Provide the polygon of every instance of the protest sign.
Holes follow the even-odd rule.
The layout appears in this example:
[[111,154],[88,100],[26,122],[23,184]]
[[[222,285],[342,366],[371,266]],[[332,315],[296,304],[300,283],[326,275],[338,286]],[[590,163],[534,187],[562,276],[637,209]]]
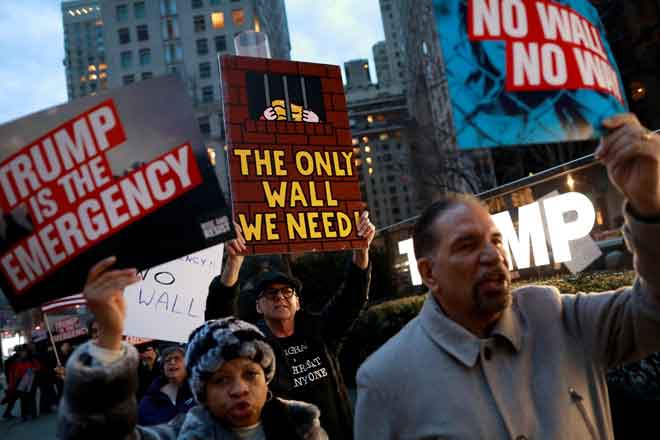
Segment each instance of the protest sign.
[[87,335],[87,329],[84,324],[78,316],[72,316],[55,321],[53,328],[53,342],[60,342],[82,336]]
[[231,187],[235,219],[242,227],[249,253],[257,254],[349,249],[367,246],[357,235],[357,225],[363,208],[350,131],[345,96],[338,66],[225,55],[220,58],[222,78],[224,114],[229,151]]
[[173,75],[142,82],[101,95],[80,99],[0,126],[0,207],[3,213],[0,225],[0,286],[15,310],[21,310],[52,299],[81,291],[89,268],[104,257],[116,254],[119,266],[144,269],[218,243],[233,237],[230,213],[199,135],[192,109],[192,104],[180,80]]
[[187,342],[190,332],[203,323],[206,299],[211,280],[221,272],[223,248],[221,244],[140,272],[142,281],[125,289],[124,294],[126,302],[126,316],[124,334],[132,337],[158,339],[166,341]]
[[547,0],[432,0],[452,106],[452,115],[459,148],[463,149],[582,140],[596,138],[602,134],[601,122],[605,118],[626,110],[625,91],[596,9],[586,0],[551,1]]

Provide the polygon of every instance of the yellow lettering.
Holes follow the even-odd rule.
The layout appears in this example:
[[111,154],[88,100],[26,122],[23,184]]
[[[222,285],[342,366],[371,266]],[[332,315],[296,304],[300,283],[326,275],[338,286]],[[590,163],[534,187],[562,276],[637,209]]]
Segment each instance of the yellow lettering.
[[274,221],[278,215],[274,213],[266,213],[265,216],[266,238],[270,241],[279,240],[280,238],[278,231],[277,233],[276,225]]
[[[297,169],[300,174],[304,176],[310,176],[314,171],[314,161],[312,156],[309,152],[305,151],[300,151],[296,153],[295,160]],[[303,158],[306,162],[303,166]]]
[[309,238],[322,238],[322,234],[318,229],[318,222],[319,212],[307,212],[309,227]]
[[316,172],[319,176],[323,175],[322,168],[327,176],[332,176],[332,169],[328,152],[320,152],[316,151],[314,154],[316,165]]
[[316,207],[320,207],[324,206],[324,205],[323,201],[318,199],[316,193],[316,187],[314,182],[313,181],[309,181],[309,189],[311,206]]
[[288,239],[295,239],[297,232],[298,238],[305,239],[307,238],[307,231],[304,213],[297,213],[297,221],[293,213],[286,213],[286,219],[288,231]]
[[261,224],[262,214],[255,214],[254,224],[249,224],[244,214],[239,214],[239,219],[245,240],[249,242],[253,240],[259,241],[261,238]]
[[268,206],[272,208],[277,207],[284,208],[285,204],[287,184],[289,182],[283,181],[278,183],[280,183],[279,193],[275,188],[271,189],[270,182],[266,181],[262,181],[262,185],[266,196]]
[[233,154],[240,157],[241,175],[245,176],[249,174],[248,164],[247,159],[251,155],[252,151],[251,150],[243,149],[233,149]]
[[335,169],[336,176],[345,176],[346,174],[346,170],[342,169],[339,162],[339,157],[336,152],[334,153],[333,154],[333,162]]
[[274,150],[273,154],[275,169],[275,176],[287,176],[287,171],[284,167],[284,159],[285,151],[281,150]]
[[341,153],[345,160],[347,173],[348,173],[348,177],[353,175],[353,170],[351,158],[353,154],[352,150],[351,152],[341,152]]
[[302,207],[307,207],[307,202],[304,193],[300,184],[300,182],[296,181],[291,181],[291,192],[290,207],[296,207],[296,202],[301,202]]
[[[262,152],[258,150],[255,150],[255,163],[256,173],[259,177],[264,174],[269,176],[272,175],[272,165],[270,155],[270,150],[265,150]],[[265,167],[265,172],[263,171]]]
[[338,201],[335,199],[333,199],[331,186],[331,182],[329,181],[325,181],[326,204],[326,206],[330,207],[334,206],[338,206]]
[[337,238],[337,232],[331,229],[332,225],[332,218],[335,214],[332,212],[321,212],[322,221],[324,229],[325,237],[328,238]]
[[337,213],[338,220],[338,224],[339,234],[340,238],[344,238],[350,235],[352,228],[349,216],[341,212]]

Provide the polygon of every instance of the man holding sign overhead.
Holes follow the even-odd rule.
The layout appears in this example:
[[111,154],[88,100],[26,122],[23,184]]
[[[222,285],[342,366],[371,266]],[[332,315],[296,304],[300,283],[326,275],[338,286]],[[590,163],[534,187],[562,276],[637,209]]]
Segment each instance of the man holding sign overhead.
[[[302,286],[298,280],[284,273],[272,271],[262,273],[256,280],[255,291],[257,295],[256,309],[264,318],[258,325],[274,349],[278,367],[270,388],[277,397],[304,401],[315,404],[321,411],[321,424],[331,439],[352,439],[352,410],[337,358],[337,352],[342,341],[366,303],[370,279],[369,246],[375,234],[375,228],[364,211],[357,226],[358,236],[366,240],[366,248],[354,250],[352,260],[345,276],[342,288],[325,306],[319,315],[300,310],[298,294]],[[240,226],[236,225],[237,238],[228,243],[229,258],[222,274],[211,283],[207,300],[206,320],[233,313],[232,306],[239,293],[238,276],[246,247]]]
[[624,235],[634,257],[638,277],[633,287],[602,293],[562,295],[554,287],[528,286],[513,291],[502,237],[486,209],[475,198],[454,196],[432,204],[418,220],[413,237],[419,271],[429,293],[420,314],[367,360],[357,372],[358,394],[355,431],[357,439],[499,438],[526,439],[611,439],[613,435],[605,374],[609,368],[640,359],[660,350],[660,241],[660,137],[643,127],[633,114],[624,114],[603,120],[603,128],[610,131],[595,154],[607,169],[611,182],[626,196]]

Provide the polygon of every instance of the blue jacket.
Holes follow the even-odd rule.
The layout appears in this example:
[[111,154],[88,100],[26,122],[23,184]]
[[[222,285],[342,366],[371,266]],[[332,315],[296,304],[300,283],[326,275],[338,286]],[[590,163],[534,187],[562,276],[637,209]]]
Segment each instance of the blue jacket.
[[152,382],[139,405],[138,424],[146,426],[164,423],[169,421],[179,414],[187,413],[187,411],[196,405],[195,401],[187,380],[181,386],[178,391],[176,399],[176,405],[173,404],[167,395],[159,390],[167,383],[167,379],[161,375]]

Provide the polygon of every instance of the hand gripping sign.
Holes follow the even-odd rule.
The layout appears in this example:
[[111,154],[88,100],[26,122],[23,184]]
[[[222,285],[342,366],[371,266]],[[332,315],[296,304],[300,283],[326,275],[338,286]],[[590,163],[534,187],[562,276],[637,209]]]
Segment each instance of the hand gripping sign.
[[143,82],[114,91],[110,94],[84,98],[0,126],[0,206],[3,212],[0,227],[0,287],[16,311],[80,291],[88,270],[95,262],[109,255],[116,255],[120,265],[147,268],[231,238],[230,215],[213,169],[201,142],[192,112],[191,102],[179,80],[171,76]]
[[228,140],[231,186],[236,221],[240,224],[250,253],[277,253],[338,250],[365,247],[365,241],[357,236],[357,225],[363,208],[349,124],[345,97],[339,68],[335,66],[246,57],[224,56],[220,59],[222,78],[225,126]]
[[452,105],[453,120],[459,149],[583,140],[601,136],[601,119],[626,110],[623,88],[612,53],[607,43],[597,11],[587,0],[433,0],[434,11]]

